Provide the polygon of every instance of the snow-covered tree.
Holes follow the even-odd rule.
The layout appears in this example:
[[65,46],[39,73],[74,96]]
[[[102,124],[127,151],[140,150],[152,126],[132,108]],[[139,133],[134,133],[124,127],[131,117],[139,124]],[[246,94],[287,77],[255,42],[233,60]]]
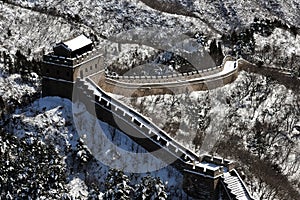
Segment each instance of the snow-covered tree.
[[102,199],[102,194],[99,190],[95,184],[92,184],[90,190],[89,188],[88,200],[95,200]]
[[65,167],[60,156],[53,146],[44,144],[36,138],[30,137],[25,137],[20,139],[10,134],[1,131],[0,136],[0,188],[0,199],[38,199],[36,198],[55,199],[62,198],[63,194],[69,190],[65,187],[66,179],[66,174]]
[[77,153],[76,156],[78,160],[82,163],[87,163],[90,159],[91,161],[92,157],[91,153],[86,146],[81,138],[78,141],[77,146],[76,144],[77,149]]
[[125,200],[130,199],[132,188],[133,187],[129,186],[129,180],[128,176],[123,173],[122,171],[115,169],[110,169],[107,177],[105,183],[106,191],[104,194],[103,199],[108,200]]
[[159,177],[158,178],[154,178],[148,175],[148,176],[142,178],[141,183],[136,185],[135,194],[135,199],[140,200],[164,200],[168,198],[165,186]]

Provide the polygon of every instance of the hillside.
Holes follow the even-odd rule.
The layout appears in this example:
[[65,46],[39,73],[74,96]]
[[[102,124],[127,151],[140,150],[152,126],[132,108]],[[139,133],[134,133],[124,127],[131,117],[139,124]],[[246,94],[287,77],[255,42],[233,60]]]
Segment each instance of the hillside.
[[[239,58],[243,58],[261,67],[275,67],[289,70],[290,82],[280,81],[281,77],[271,77],[260,71],[256,73],[241,71],[235,82],[213,90],[172,95],[161,95],[136,98],[116,97],[146,116],[166,131],[179,142],[198,153],[207,152],[235,160],[239,163],[238,168],[242,173],[246,183],[256,199],[300,199],[300,95],[296,85],[300,74],[300,3],[292,0],[250,1],[223,0],[217,1],[163,0],[77,1],[2,0],[0,4],[0,142],[1,151],[0,158],[0,198],[28,197],[44,199],[65,199],[76,198],[83,199],[102,198],[114,189],[104,186],[110,168],[102,163],[111,162],[112,152],[107,157],[106,161],[100,162],[80,140],[73,122],[71,109],[75,104],[68,100],[55,97],[41,99],[41,80],[40,71],[42,55],[50,51],[54,44],[84,33],[105,53],[105,67],[117,73],[139,74],[145,65],[152,68],[147,73],[167,73],[172,70],[179,71],[189,70],[192,62],[175,54],[170,54],[170,48],[161,49],[157,44],[150,46],[142,31],[158,33],[154,40],[165,34],[170,40],[165,43],[177,44],[169,36],[176,33],[190,39],[192,43],[200,46],[203,57],[212,60],[218,65],[225,54]],[[182,177],[172,166],[148,174],[160,179],[169,199],[178,199],[189,198],[183,191],[180,184]],[[99,121],[104,134],[115,143],[130,151],[145,152],[142,148],[118,131]],[[134,189],[147,174],[125,173],[128,179],[127,184]],[[114,39],[133,35],[133,41],[145,40],[138,43],[123,44],[121,49]],[[94,131],[89,124],[96,122],[86,121],[86,131]],[[49,185],[42,177],[46,177],[55,183]],[[192,51],[196,47],[191,45],[185,49]],[[45,168],[56,169],[55,174]]]

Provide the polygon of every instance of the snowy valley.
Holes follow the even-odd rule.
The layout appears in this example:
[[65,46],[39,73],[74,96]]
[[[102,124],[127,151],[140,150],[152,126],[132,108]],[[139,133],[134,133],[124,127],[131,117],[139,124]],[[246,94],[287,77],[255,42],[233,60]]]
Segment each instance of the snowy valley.
[[[50,52],[55,44],[69,39],[83,33],[91,39],[95,45],[110,55],[104,57],[104,67],[117,74],[165,74],[188,69],[191,63],[165,50],[142,44],[123,44],[121,49],[113,38],[131,30],[170,30],[174,32],[183,33],[197,44],[203,46],[203,50],[218,65],[225,55],[230,55],[236,58],[243,58],[260,67],[275,67],[283,70],[295,85],[278,81],[281,77],[271,77],[259,72],[240,71],[236,80],[232,83],[207,91],[196,91],[177,94],[153,95],[142,97],[125,97],[112,94],[116,98],[135,109],[168,133],[174,139],[198,154],[209,153],[237,161],[238,170],[255,199],[300,199],[300,89],[299,81],[300,73],[300,3],[291,0],[249,1],[222,0],[218,1],[160,0],[128,0],[78,1],[2,0],[0,4],[0,179],[0,199],[193,199],[183,191],[182,185],[183,175],[170,165],[148,173],[134,173],[112,169],[108,166],[126,166],[129,161],[121,157],[106,140],[127,151],[139,153],[148,152],[117,129],[95,118],[88,113],[83,105],[58,97],[42,97],[41,93],[42,81],[41,70],[43,54]],[[86,144],[78,132],[95,133],[93,142],[101,144],[102,155],[93,155],[92,144]],[[146,161],[159,166],[159,160],[154,157]],[[78,127],[74,114],[79,117],[82,124]],[[144,66],[153,68],[142,71]]]

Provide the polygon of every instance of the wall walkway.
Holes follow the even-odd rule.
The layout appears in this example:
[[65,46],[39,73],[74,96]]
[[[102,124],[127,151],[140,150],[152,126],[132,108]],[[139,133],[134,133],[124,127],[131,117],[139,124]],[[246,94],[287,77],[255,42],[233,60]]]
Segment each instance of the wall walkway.
[[234,59],[228,56],[224,58],[223,64],[221,66],[209,69],[180,74],[175,74],[171,76],[122,76],[118,77],[106,76],[105,77],[104,70],[89,77],[101,87],[101,88],[108,92],[125,96],[145,96],[149,95],[170,94],[176,94],[188,92],[205,90],[214,89],[225,85],[234,81],[238,74],[239,69],[238,62],[234,61]]
[[[82,101],[86,106],[87,110],[91,113],[95,113],[97,118],[119,129],[132,139],[134,141],[150,152],[156,157],[172,165],[184,174],[187,174],[198,177],[206,181],[211,179],[211,181],[207,183],[212,183],[212,190],[202,199],[210,199],[217,189],[218,181],[227,174],[233,170],[234,166],[234,162],[224,159],[211,156],[200,156],[183,146],[172,138],[164,131],[158,127],[141,114],[110,96],[93,82],[90,78],[78,79],[76,83],[77,93],[78,100]],[[250,197],[248,199],[252,199],[247,189],[238,192],[244,192],[243,197]],[[239,184],[245,185],[239,176],[235,174],[234,178],[239,180]],[[234,191],[229,188],[228,190],[231,196],[235,197]],[[230,185],[225,181],[224,188]],[[234,199],[246,199],[236,196]]]

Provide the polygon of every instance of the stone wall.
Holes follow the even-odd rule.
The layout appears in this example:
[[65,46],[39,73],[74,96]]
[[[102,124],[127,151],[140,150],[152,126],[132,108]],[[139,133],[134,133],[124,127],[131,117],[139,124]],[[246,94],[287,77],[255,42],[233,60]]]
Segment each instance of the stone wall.
[[218,200],[219,198],[219,193],[220,191],[218,187],[219,182],[219,178],[214,179],[206,177],[196,174],[188,172],[184,172],[183,189],[190,195],[196,199],[203,200]]
[[[85,104],[87,111],[96,116],[99,120],[103,121],[120,130],[138,144],[145,148],[148,152],[152,152],[154,156],[168,163],[180,171],[184,176],[183,188],[188,194],[193,196],[198,199],[217,199],[221,188],[219,186],[219,181],[223,173],[223,169],[221,161],[219,158],[214,157],[213,161],[221,164],[219,168],[213,169],[200,166],[193,164],[196,161],[202,162],[201,158],[179,144],[158,128],[152,123],[136,112],[128,107],[119,103],[102,91],[95,91],[89,88],[92,83],[88,78],[86,81],[80,79],[76,84],[76,89],[75,93],[78,100]],[[225,160],[224,165],[229,164],[229,160]]]
[[50,54],[44,56],[44,60],[42,68],[43,81],[42,84],[42,96],[58,96],[70,99],[72,99],[72,93],[74,85],[75,80],[79,77],[86,77],[103,70],[103,58],[101,54],[97,53],[97,51],[93,51],[84,54],[77,58],[66,58],[57,56]]
[[101,88],[108,92],[125,96],[142,96],[153,95],[174,94],[178,94],[195,91],[201,91],[210,89],[214,89],[225,85],[234,81],[238,75],[238,70],[220,77],[216,77],[215,79],[204,79],[198,78],[200,79],[187,80],[172,82],[163,82],[168,80],[166,79],[162,79],[161,83],[150,83],[142,84],[138,82],[122,82],[118,80],[112,79],[100,79],[95,76],[102,76],[98,73],[90,78],[96,81]]
[[67,98],[71,100],[73,92],[73,83],[71,82],[61,81],[45,78],[43,78],[42,83],[43,87],[42,88],[42,95],[43,97],[48,96],[58,96],[63,98]]

